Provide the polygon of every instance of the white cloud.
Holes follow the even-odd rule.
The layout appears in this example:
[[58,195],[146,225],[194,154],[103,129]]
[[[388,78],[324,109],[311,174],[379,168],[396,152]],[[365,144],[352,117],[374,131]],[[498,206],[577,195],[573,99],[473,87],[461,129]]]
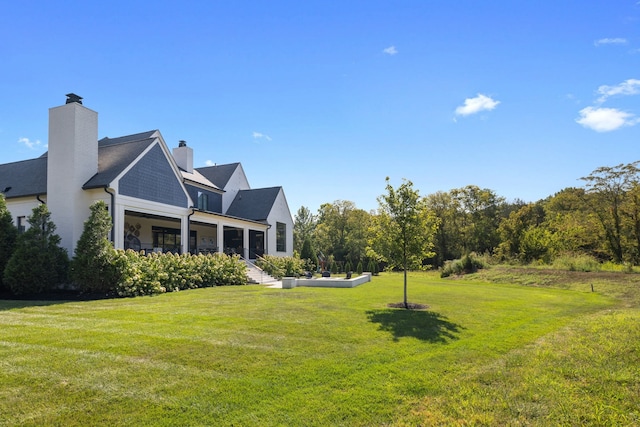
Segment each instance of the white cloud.
[[591,129],[597,132],[607,132],[619,129],[624,126],[632,126],[640,123],[640,119],[635,117],[634,115],[614,108],[595,108],[590,106],[579,111],[580,118],[576,119],[576,122],[587,128]]
[[206,166],[214,166],[217,164],[211,160],[206,160],[205,163]]
[[383,53],[387,54],[392,56],[397,54],[398,52],[395,46],[394,47],[393,45],[384,49],[383,48]]
[[623,44],[627,44],[627,39],[623,38],[604,38],[594,41],[594,46],[608,45],[613,44],[618,45]]
[[464,105],[457,107],[455,111],[456,115],[466,116],[468,115],[475,114],[482,111],[489,111],[494,109],[500,102],[482,94],[478,94],[475,98],[468,98],[464,100]]
[[24,137],[20,138],[19,138],[18,142],[24,145],[28,148],[31,149],[35,149],[41,146],[41,141],[37,140],[36,141],[32,141],[28,138]]
[[609,97],[617,95],[633,95],[640,94],[640,80],[636,79],[629,79],[615,86],[603,85],[598,88],[597,93],[601,95],[597,102],[601,103],[605,102]]
[[272,138],[269,136],[265,134],[259,132],[255,132],[255,130],[252,135],[254,139],[258,140],[259,139],[265,139],[268,141],[272,141]]

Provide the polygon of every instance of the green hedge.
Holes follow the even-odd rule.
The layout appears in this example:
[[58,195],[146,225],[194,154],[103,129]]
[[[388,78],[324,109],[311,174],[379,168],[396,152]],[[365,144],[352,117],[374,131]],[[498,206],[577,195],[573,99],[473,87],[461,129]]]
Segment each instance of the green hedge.
[[297,257],[280,257],[266,254],[256,261],[256,265],[268,274],[280,280],[283,277],[298,277],[304,274],[305,261]]
[[148,295],[205,287],[236,285],[243,285],[247,283],[246,266],[237,256],[231,257],[219,253],[207,255],[175,254],[169,253],[165,254],[155,253],[146,255],[141,252],[117,250],[114,259],[114,263],[117,273],[117,280],[114,291],[119,296],[126,297]]

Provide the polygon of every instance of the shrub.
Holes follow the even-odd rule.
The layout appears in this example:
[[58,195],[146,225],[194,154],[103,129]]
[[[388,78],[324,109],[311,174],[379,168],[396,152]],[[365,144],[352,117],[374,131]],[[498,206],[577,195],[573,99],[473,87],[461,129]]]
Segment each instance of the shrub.
[[15,249],[16,242],[18,235],[18,231],[13,222],[11,215],[6,206],[4,195],[0,193],[0,288],[4,287],[2,278],[4,270]]
[[59,246],[60,238],[55,232],[55,225],[50,219],[50,214],[46,205],[42,204],[32,210],[32,214],[28,219],[30,227],[18,237],[16,247],[4,270],[3,281],[15,295],[25,294],[40,293],[54,289],[66,283],[68,278],[68,268],[69,262],[66,250]]
[[72,259],[70,272],[71,278],[81,291],[94,292],[105,292],[111,290],[115,282],[115,270],[113,259],[115,252],[107,236],[112,227],[111,218],[107,210],[107,205],[102,201],[95,203],[90,207],[91,213],[84,225],[84,230],[76,246],[74,258]]
[[352,265],[350,261],[347,261],[345,264],[344,269],[344,273],[349,272],[353,270]]
[[306,237],[303,243],[300,254],[300,258],[305,262],[305,269],[309,271],[315,270],[318,264],[318,259],[314,250],[313,252],[311,241],[309,237]]
[[246,266],[238,256],[229,256],[219,253],[203,255],[160,253],[154,253],[147,255],[141,252],[117,250],[115,254],[114,261],[117,280],[114,286],[114,292],[120,296],[127,297],[157,294],[204,287],[238,285],[243,285],[247,283]]
[[332,260],[330,268],[330,272],[333,274],[337,274],[338,272],[338,266],[336,262]]
[[362,275],[363,271],[363,266],[362,261],[359,261],[356,268],[356,272],[358,275]]
[[304,261],[297,257],[279,257],[271,255],[264,255],[263,257],[257,260],[256,264],[264,271],[268,274],[278,279],[285,277],[300,277],[304,272],[304,268],[305,264]]
[[447,277],[451,275],[455,275],[470,274],[475,272],[480,269],[486,268],[486,265],[484,261],[473,253],[471,253],[457,260],[446,261],[441,272],[441,277]]
[[572,271],[578,271],[587,272],[600,270],[601,266],[597,259],[591,255],[583,254],[572,254],[566,253],[555,258],[552,264],[553,268]]

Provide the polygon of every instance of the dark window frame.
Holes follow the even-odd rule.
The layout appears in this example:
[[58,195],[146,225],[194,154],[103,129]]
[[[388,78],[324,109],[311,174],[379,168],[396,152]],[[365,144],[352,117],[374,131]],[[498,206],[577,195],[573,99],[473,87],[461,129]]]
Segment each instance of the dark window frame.
[[284,223],[276,222],[276,252],[286,252],[286,224]]

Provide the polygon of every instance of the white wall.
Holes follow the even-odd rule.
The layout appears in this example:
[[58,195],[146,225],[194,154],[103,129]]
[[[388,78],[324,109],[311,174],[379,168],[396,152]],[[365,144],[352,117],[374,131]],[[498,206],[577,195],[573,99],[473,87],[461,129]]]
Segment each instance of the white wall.
[[91,198],[82,188],[83,184],[98,172],[98,114],[78,103],[74,102],[49,109],[49,132],[47,170],[47,206],[51,214],[51,219],[56,225],[56,230],[61,238],[61,245],[72,255],[83,230],[84,222],[88,217]]
[[[267,220],[271,226],[267,233],[267,253],[271,255],[280,256],[293,256],[293,219],[290,212],[286,198],[282,189],[281,188]],[[278,222],[286,224],[286,252],[278,252],[276,244],[276,223]]]
[[240,163],[238,166],[232,175],[224,189],[225,191],[222,197],[222,213],[226,213],[231,204],[235,198],[239,190],[246,190],[250,188],[246,175]]
[[[41,204],[35,197],[24,198],[10,199],[6,200],[6,206],[12,217],[14,225],[18,226],[17,218],[22,216],[25,217],[25,225],[27,229],[28,227],[27,218],[32,215],[32,210]],[[46,197],[41,197],[42,200],[46,201]]]

